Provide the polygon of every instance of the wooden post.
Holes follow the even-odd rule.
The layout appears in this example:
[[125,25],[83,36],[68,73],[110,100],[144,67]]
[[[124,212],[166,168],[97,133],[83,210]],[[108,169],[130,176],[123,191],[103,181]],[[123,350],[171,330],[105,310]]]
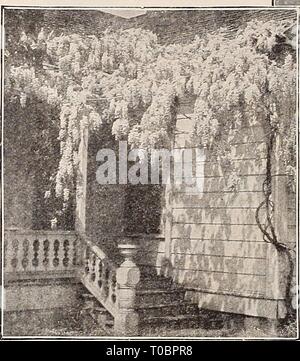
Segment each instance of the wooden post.
[[274,222],[275,230],[279,241],[284,243],[292,241],[288,239],[288,205],[287,182],[287,178],[285,174],[282,162],[279,155],[280,139],[281,138],[277,137],[276,142],[274,149],[274,154],[272,172],[272,197],[274,204]]
[[[284,243],[288,242],[288,215],[288,205],[287,198],[286,177],[283,173],[283,168],[279,156],[279,151],[280,139],[277,137],[274,149],[274,154],[272,160],[272,200],[274,204],[273,224],[279,242]],[[266,288],[266,297],[270,299],[277,300],[278,304],[277,311],[277,318],[284,318],[286,313],[285,307],[282,307],[285,297],[286,287],[286,276],[288,271],[288,264],[287,259],[284,254],[279,253],[273,244],[267,244],[267,251]]]
[[120,244],[118,246],[125,259],[118,269],[116,275],[118,287],[117,292],[118,312],[115,318],[114,327],[114,331],[116,335],[138,335],[139,317],[135,309],[136,291],[136,287],[140,279],[140,273],[139,269],[133,261],[133,258],[137,250],[137,246],[132,244]]
[[84,234],[86,229],[86,199],[87,177],[87,173],[88,151],[88,127],[86,126],[81,129],[80,141],[78,155],[79,159],[78,166],[77,180],[76,191],[76,209],[75,230],[80,234]]
[[[174,186],[175,181],[174,177],[175,175],[174,164],[175,160],[174,157],[171,157],[170,172],[170,178],[168,183],[165,187],[165,192],[164,203],[165,201],[163,218],[164,224],[163,228],[165,240],[165,263],[162,268],[162,272],[165,277],[172,277],[172,263],[171,259],[172,249],[172,236],[173,220]],[[187,98],[183,98],[179,100],[176,117],[176,132],[174,132],[172,141],[171,142],[171,149],[174,155],[178,146],[177,144],[176,133],[179,129],[178,124],[178,120],[184,119],[185,124],[185,128],[180,130],[187,134],[192,128],[189,126],[186,127],[187,123],[192,121],[192,116],[195,100],[194,96]]]

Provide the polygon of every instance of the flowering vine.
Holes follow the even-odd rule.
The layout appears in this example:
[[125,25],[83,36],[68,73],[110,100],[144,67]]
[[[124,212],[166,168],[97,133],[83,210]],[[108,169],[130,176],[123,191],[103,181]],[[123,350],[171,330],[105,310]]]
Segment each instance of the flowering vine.
[[[20,42],[25,51],[35,54],[35,62],[27,61],[15,64],[10,61],[6,67],[7,75],[7,93],[20,101],[21,106],[25,107],[28,98],[34,96],[60,108],[59,134],[61,157],[56,177],[56,194],[68,198],[70,185],[74,185],[74,179],[78,162],[78,149],[81,131],[87,126],[91,131],[101,132],[102,125],[110,125],[114,136],[118,139],[127,139],[131,145],[146,148],[171,146],[176,124],[176,112],[179,98],[189,96],[196,98],[193,113],[194,128],[193,135],[195,144],[208,149],[230,170],[234,189],[239,177],[232,161],[232,147],[243,133],[243,129],[260,125],[264,131],[263,140],[267,145],[271,157],[273,143],[281,139],[278,150],[286,174],[290,176],[290,187],[295,186],[296,152],[296,70],[295,51],[285,46],[286,32],[294,24],[288,21],[277,22],[271,21],[265,22],[251,21],[232,38],[222,29],[215,35],[196,36],[193,42],[185,44],[160,45],[155,34],[149,31],[137,29],[106,31],[101,38],[92,36],[44,34],[43,28],[37,36],[21,33]],[[268,225],[264,228],[260,221],[261,204],[257,212],[257,223],[269,242],[278,245],[270,218],[271,205],[270,192],[270,179],[267,180],[264,191],[266,198],[263,204],[269,218]]]

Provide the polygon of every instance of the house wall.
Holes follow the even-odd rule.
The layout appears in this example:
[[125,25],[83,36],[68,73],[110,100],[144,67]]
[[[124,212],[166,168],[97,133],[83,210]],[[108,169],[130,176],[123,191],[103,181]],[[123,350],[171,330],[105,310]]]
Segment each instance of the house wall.
[[[263,129],[256,125],[245,129],[236,137],[232,150],[232,155],[240,175],[240,187],[234,192],[228,189],[228,173],[212,155],[207,152],[204,164],[204,186],[203,193],[198,192],[188,193],[185,185],[173,185],[167,192],[167,215],[165,230],[165,257],[169,262],[170,273],[174,281],[188,289],[188,297],[198,303],[199,307],[212,310],[244,314],[254,316],[277,318],[283,317],[285,313],[284,301],[285,292],[283,275],[287,265],[278,255],[273,246],[265,242],[255,220],[255,210],[263,199],[262,184],[265,178],[266,148],[262,140]],[[182,102],[177,118],[177,134],[175,140],[175,149],[196,147],[191,138],[193,125],[190,117],[194,104]],[[291,246],[295,247],[295,195],[284,193],[280,190],[280,211],[282,222],[287,224],[285,241],[291,242]],[[287,199],[286,216],[283,208],[283,198]],[[285,176],[277,175],[281,182],[285,183]],[[157,269],[164,272],[162,264]],[[158,253],[158,258],[162,260],[162,255]]]

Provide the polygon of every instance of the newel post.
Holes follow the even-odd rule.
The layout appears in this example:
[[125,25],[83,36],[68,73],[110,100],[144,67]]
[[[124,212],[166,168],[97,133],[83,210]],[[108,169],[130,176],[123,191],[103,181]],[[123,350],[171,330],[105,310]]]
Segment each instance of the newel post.
[[135,310],[136,302],[136,287],[140,280],[140,270],[134,262],[133,259],[137,251],[138,246],[129,242],[125,244],[119,244],[118,247],[125,259],[124,261],[117,270],[116,277],[118,287],[117,288],[117,294],[118,310],[114,324],[114,330],[116,335],[135,335],[138,333],[139,317]]

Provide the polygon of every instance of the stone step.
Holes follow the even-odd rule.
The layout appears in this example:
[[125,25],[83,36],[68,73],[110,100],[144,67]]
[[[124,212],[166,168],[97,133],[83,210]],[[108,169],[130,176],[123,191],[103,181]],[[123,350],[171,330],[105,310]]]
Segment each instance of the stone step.
[[[148,334],[165,329],[188,328],[199,327],[199,309],[197,305],[185,300],[185,290],[181,287],[173,283],[171,278],[167,278],[162,276],[149,276],[142,275],[142,279],[136,291],[136,302],[137,306],[135,309],[140,318],[140,328],[141,334]],[[89,318],[109,335],[113,335],[113,328],[114,322],[113,318],[97,300],[93,295],[84,291],[81,296],[82,304],[82,312],[81,317],[85,315]]]
[[137,287],[137,289],[170,289],[174,288],[174,286],[171,278],[166,278],[161,276],[151,277],[146,277],[142,275],[141,278],[141,279]]
[[184,301],[182,302],[176,302],[164,304],[155,304],[136,308],[136,310],[140,316],[141,320],[145,320],[152,317],[172,316],[185,315],[198,315],[198,309],[197,305],[193,304]]
[[157,277],[157,271],[155,267],[153,266],[145,265],[141,265],[137,263],[138,266],[141,273],[142,277],[144,276],[149,277]]
[[177,288],[179,289],[156,289],[138,290],[137,293],[137,303],[139,306],[148,305],[163,304],[167,304],[174,301],[175,300],[179,302],[184,300],[185,290],[183,289]]
[[145,319],[141,321],[140,329],[142,334],[147,335],[151,334],[152,329],[157,332],[157,329],[162,330],[174,329],[189,328],[195,328],[199,327],[198,315],[186,314],[181,315],[169,316],[152,316]]

